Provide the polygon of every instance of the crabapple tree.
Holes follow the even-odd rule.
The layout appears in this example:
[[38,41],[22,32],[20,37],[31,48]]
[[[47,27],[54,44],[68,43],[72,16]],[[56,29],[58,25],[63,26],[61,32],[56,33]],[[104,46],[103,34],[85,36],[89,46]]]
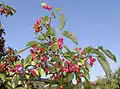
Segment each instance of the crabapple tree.
[[[56,86],[60,89],[72,89],[73,84],[72,80],[75,79],[77,83],[80,83],[81,89],[84,89],[84,81],[86,81],[89,85],[91,89],[95,88],[91,85],[89,73],[90,75],[90,69],[94,64],[97,60],[98,61],[108,77],[110,73],[110,67],[108,62],[106,59],[106,57],[116,62],[116,58],[115,57],[109,50],[105,49],[101,46],[99,46],[96,48],[89,46],[84,48],[80,48],[78,45],[78,41],[76,37],[73,33],[66,30],[64,30],[65,22],[66,24],[66,19],[64,15],[60,13],[61,9],[57,8],[53,10],[52,6],[49,5],[45,3],[41,3],[41,6],[46,10],[50,11],[50,15],[48,16],[44,16],[40,18],[37,18],[35,23],[34,23],[33,27],[35,34],[35,40],[33,40],[29,42],[28,43],[24,49],[17,51],[10,48],[5,49],[5,55],[1,55],[0,66],[0,71],[1,85],[4,85],[4,89],[6,88],[9,89],[34,89],[34,84],[33,86],[32,81],[46,82],[45,83],[46,85],[51,86]],[[13,15],[16,11],[11,7],[7,5],[1,4],[0,5],[0,9],[1,15],[5,15],[6,17],[10,15]],[[66,46],[64,41],[63,36],[67,38],[72,40],[76,45],[75,49],[70,49],[67,45]],[[56,18],[60,18],[60,24],[57,29],[56,29],[51,26],[51,22]],[[30,50],[29,55],[25,58],[20,58],[19,55],[22,52],[26,50]],[[56,34],[57,32],[62,35],[59,38]],[[45,78],[42,77],[45,76]]]

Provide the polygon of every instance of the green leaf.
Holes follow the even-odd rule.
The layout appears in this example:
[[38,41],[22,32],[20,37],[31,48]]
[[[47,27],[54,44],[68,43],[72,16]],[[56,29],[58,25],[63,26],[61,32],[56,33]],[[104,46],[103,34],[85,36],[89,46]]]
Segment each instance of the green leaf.
[[37,39],[42,41],[46,39],[41,35],[37,37]]
[[89,71],[85,68],[83,66],[82,70],[84,71],[84,76],[89,80],[90,80],[90,76]]
[[70,75],[69,73],[65,79],[67,83],[71,82],[74,77],[74,76],[71,72]]
[[16,89],[24,89],[26,88],[19,86],[21,87],[17,87]]
[[112,51],[102,49],[103,52],[111,59],[116,62],[117,62],[115,55],[110,52]]
[[77,37],[71,32],[69,32],[65,30],[64,31],[62,34],[63,35],[66,37],[68,37],[70,39],[77,45],[78,43]]
[[56,37],[55,32],[52,27],[49,26],[48,29],[48,33],[47,34],[51,35]]
[[85,66],[86,70],[90,71],[91,69],[91,67],[87,61],[85,64]]
[[16,77],[15,75],[12,81],[12,87],[15,88],[18,84],[20,77],[16,75]]
[[15,82],[12,82],[12,88],[14,89],[15,87]]
[[32,61],[31,64],[32,65],[36,65],[38,63],[36,61]]
[[10,14],[11,16],[15,14],[14,13],[17,11],[11,10]]
[[70,61],[72,61],[73,58],[75,54],[74,52],[65,52],[64,54],[63,52],[63,57]]
[[101,89],[101,87],[100,86],[96,86],[96,89]]
[[84,52],[85,54],[88,53],[88,54],[94,51],[95,49],[93,47],[89,46],[84,48]]
[[[90,89],[94,89],[92,85],[91,86],[90,81],[86,78],[87,77],[83,75],[83,76],[87,84],[88,86],[89,84]],[[84,84],[85,82],[83,82],[83,86]]]
[[30,77],[30,75],[29,74],[25,74],[26,79],[29,79]]
[[45,23],[49,23],[50,19],[48,16],[43,16],[42,19]]
[[68,51],[69,51],[71,50],[67,47],[69,46],[64,45],[64,48]]
[[104,54],[100,51],[97,49],[95,49],[91,52],[95,54],[96,54],[96,55],[101,57],[102,59],[106,60],[106,58]]
[[0,74],[0,78],[2,81],[4,83],[6,79],[5,80],[5,75],[4,74]]
[[38,44],[38,42],[36,41],[30,41],[32,42],[27,42],[29,43],[25,46],[32,46]]
[[56,18],[56,16],[54,12],[51,13],[51,14],[54,18],[55,20]]
[[21,65],[24,65],[24,59],[21,59]]
[[58,82],[60,86],[61,85],[64,83],[64,79],[62,78],[60,78]]
[[37,76],[39,76],[39,70],[36,69],[35,71]]
[[45,72],[44,71],[41,67],[40,70],[41,71],[39,71],[41,76],[43,76]]
[[60,24],[58,28],[58,30],[62,30],[64,28],[66,21],[65,16],[62,14],[58,15],[60,16]]
[[5,85],[6,88],[7,86],[7,89],[13,89],[11,85],[11,82],[7,82]]
[[14,13],[17,11],[11,7],[7,5],[7,6],[10,10],[11,11],[10,14],[11,16],[15,14]]
[[[55,61],[54,62],[60,59],[56,56],[54,54],[51,59],[51,61]],[[57,63],[56,64],[58,67]]]
[[55,43],[49,48],[53,51],[55,51],[59,49],[58,46],[58,45],[59,44]]
[[86,63],[86,59],[80,59],[78,63],[78,65],[82,65],[81,66],[85,64]]
[[62,11],[61,10],[61,8],[57,8],[53,11],[56,12]]
[[30,64],[31,66],[32,58],[31,53],[29,56],[28,54],[28,56],[25,60],[25,70]]
[[19,54],[23,52],[32,46],[28,46],[30,47],[27,47],[23,49],[18,51],[17,54]]
[[43,27],[41,26],[39,26],[39,30],[42,31]]
[[103,59],[101,58],[103,57],[98,57],[98,60],[102,67],[107,76],[109,76],[109,75],[111,72],[109,64],[107,60]]
[[14,12],[15,12],[17,11],[13,8],[7,5],[8,8]]

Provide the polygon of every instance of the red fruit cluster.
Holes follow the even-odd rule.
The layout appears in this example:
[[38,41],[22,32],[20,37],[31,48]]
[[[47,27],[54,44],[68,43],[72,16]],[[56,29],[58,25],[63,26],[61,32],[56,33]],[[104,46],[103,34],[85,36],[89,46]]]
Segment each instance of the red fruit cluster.
[[41,19],[39,18],[38,17],[33,27],[35,28],[35,32],[40,32],[41,31],[40,27]]
[[11,62],[15,62],[17,59],[17,57],[12,56],[8,56],[10,57],[7,57],[5,61],[6,61],[7,64]]
[[5,63],[1,63],[0,66],[0,72],[4,72],[6,70],[6,66]]
[[32,60],[36,60],[36,55],[40,57],[39,58],[42,62],[48,60],[49,59],[47,55],[45,56],[42,55],[42,52],[44,52],[44,48],[40,48],[36,45],[34,45],[32,50],[31,48],[30,51],[32,54],[31,53],[32,57]]
[[67,64],[67,67],[63,67],[62,70],[64,72],[76,72],[76,73],[80,72],[80,69],[78,64],[74,64],[70,62],[66,61],[65,63]]
[[41,55],[40,58],[41,61],[45,61],[48,60],[48,57],[45,57]]
[[55,81],[58,79],[63,78],[61,74],[54,74],[53,72],[52,76],[52,80]]
[[35,69],[31,69],[30,72],[32,75],[32,76],[36,76],[36,74]]
[[52,74],[52,78],[55,82],[57,78],[56,78],[55,74]]
[[48,10],[52,10],[52,6],[50,6],[46,4],[44,4],[43,8]]
[[19,67],[20,69],[20,64],[16,64],[14,70],[16,73],[20,73]]
[[93,83],[91,80],[90,82],[91,86]]
[[62,89],[64,89],[64,83],[61,88]]
[[14,69],[13,68],[9,68],[9,72],[14,72]]
[[96,60],[96,59],[91,57],[89,58],[90,60],[90,66],[92,67],[94,63]]
[[3,7],[0,9],[1,15],[4,14],[7,16],[12,12],[10,10]]
[[19,68],[22,66],[20,64],[16,64],[14,68],[9,67],[11,68],[9,68],[9,72],[14,72],[18,74],[22,73],[21,72]]
[[41,66],[38,64],[36,64],[35,67],[38,68]]
[[44,48],[40,48],[36,45],[34,45],[32,50],[31,48],[30,51],[32,56],[32,60],[36,60],[36,54],[39,54],[43,52],[44,50]]
[[63,45],[63,39],[64,38],[60,37],[57,42],[57,43],[59,47],[59,49],[62,49]]
[[73,50],[78,51],[80,51],[82,49],[77,47]]

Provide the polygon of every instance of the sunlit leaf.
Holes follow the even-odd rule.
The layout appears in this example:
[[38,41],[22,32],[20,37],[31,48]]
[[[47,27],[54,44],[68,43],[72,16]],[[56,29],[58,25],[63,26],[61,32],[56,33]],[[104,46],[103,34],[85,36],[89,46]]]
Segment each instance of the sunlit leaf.
[[53,11],[56,12],[62,11],[61,10],[61,8],[57,8]]
[[38,44],[38,42],[36,41],[32,41],[28,42],[29,43],[25,46],[32,46]]
[[74,76],[71,72],[69,75],[68,73],[68,76],[66,76],[65,80],[68,84],[71,80],[72,82],[72,80]]
[[69,32],[65,30],[64,31],[63,33],[62,31],[62,35],[63,35],[68,38],[71,39],[77,46],[78,42],[77,37],[71,32]]
[[37,76],[39,76],[39,71],[37,70],[35,70]]
[[24,59],[21,59],[21,64],[24,65]]
[[0,78],[4,84],[5,81],[5,75],[4,74],[0,74]]
[[36,61],[32,61],[31,64],[32,65],[36,65],[37,64]]
[[115,55],[109,50],[105,49],[104,50],[102,46],[100,46],[97,48],[102,50],[102,52],[103,52],[111,59],[116,62],[117,62]]
[[43,76],[45,72],[44,71],[41,67],[40,69],[40,75]]
[[117,62],[115,55],[113,54],[108,50],[103,50],[104,53],[110,58],[114,61]]
[[90,76],[89,71],[85,68],[83,67],[82,69],[85,77],[89,80],[90,80]]
[[42,19],[45,23],[49,23],[50,22],[50,18],[47,16],[43,16]]
[[55,43],[49,48],[54,51],[55,51],[59,49],[58,46],[58,45],[59,44]]
[[47,34],[54,36],[56,36],[55,32],[53,28],[49,26],[48,29],[47,33],[48,32]]
[[95,49],[91,52],[97,55],[98,56],[99,56],[104,60],[106,60],[106,58],[104,54],[100,51],[97,49]]
[[109,75],[111,72],[109,64],[107,60],[103,59],[101,58],[103,57],[98,57],[98,60],[102,67],[107,76],[109,76]]
[[18,51],[17,54],[19,54],[30,48],[32,46],[28,46],[30,47],[27,47]]
[[29,79],[30,77],[30,75],[29,74],[25,74],[26,79]]
[[45,38],[41,35],[36,38],[39,40],[45,40]]
[[64,48],[68,51],[69,51],[71,50],[67,47],[69,46],[64,45]]
[[32,59],[31,53],[30,56],[29,54],[25,60],[25,68],[29,65],[31,65]]
[[58,30],[62,30],[64,28],[66,21],[65,16],[62,14],[58,15],[60,16],[60,24],[58,28]]

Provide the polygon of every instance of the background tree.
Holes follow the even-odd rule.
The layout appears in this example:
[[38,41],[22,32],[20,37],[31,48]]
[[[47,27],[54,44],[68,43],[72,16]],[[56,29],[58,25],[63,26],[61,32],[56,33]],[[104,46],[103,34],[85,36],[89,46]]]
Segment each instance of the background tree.
[[[114,72],[116,73],[110,73],[112,74],[108,76],[110,77],[103,76],[105,77],[98,77],[98,79],[91,84],[93,84],[95,89],[120,89],[120,68],[119,68]],[[86,89],[91,89],[87,83],[86,82],[85,88],[86,86]]]

